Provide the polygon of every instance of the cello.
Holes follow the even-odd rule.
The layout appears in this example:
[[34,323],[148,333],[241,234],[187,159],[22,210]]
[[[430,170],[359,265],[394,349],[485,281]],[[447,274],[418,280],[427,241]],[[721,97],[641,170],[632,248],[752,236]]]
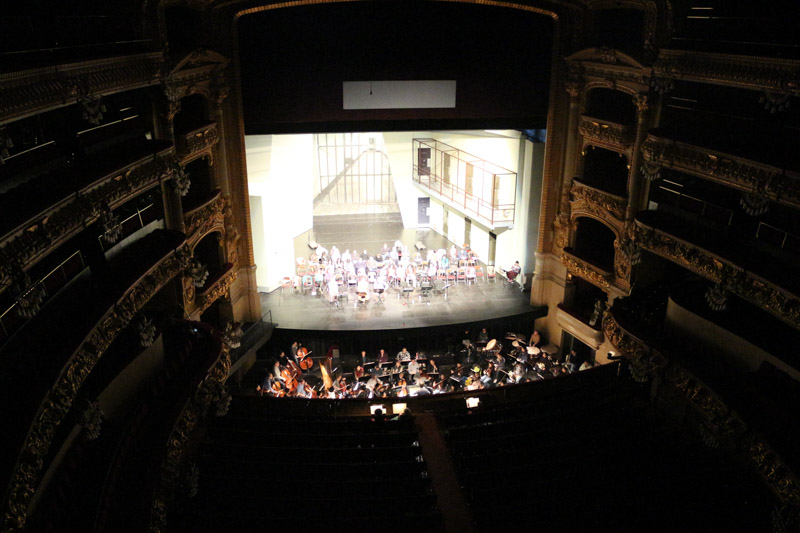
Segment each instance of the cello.
[[304,347],[301,346],[297,351],[297,356],[299,363],[300,368],[304,371],[308,371],[313,365],[313,359],[309,356],[310,352]]

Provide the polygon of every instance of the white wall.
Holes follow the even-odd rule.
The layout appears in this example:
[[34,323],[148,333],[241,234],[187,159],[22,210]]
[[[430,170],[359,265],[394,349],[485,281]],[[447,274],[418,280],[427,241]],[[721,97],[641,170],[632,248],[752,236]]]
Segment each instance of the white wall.
[[413,185],[412,174],[413,169],[412,158],[412,140],[416,137],[428,137],[430,133],[400,132],[383,132],[386,153],[389,159],[392,176],[403,223],[405,228],[416,228],[418,222],[417,213],[418,198],[429,196]]
[[272,290],[278,287],[282,277],[294,275],[294,238],[312,228],[313,222],[313,185],[316,175],[316,161],[313,135],[263,135],[245,136],[245,142],[249,190],[251,197],[261,197],[260,221],[257,213],[250,212],[253,235],[257,285],[264,290]]
[[[534,267],[533,254],[538,236],[538,204],[541,191],[541,158],[537,156],[543,145],[535,145],[528,141],[521,141],[519,133],[511,130],[493,132],[476,131],[448,132],[401,132],[383,133],[404,225],[408,228],[417,226],[417,198],[429,196],[424,189],[418,188],[413,184],[412,175],[413,165],[412,142],[413,138],[433,138],[470,154],[517,173],[515,222],[513,229],[498,231],[496,251],[496,265],[508,268],[518,259],[521,263],[525,272],[532,272]],[[462,212],[450,205],[447,238],[458,245],[464,244],[464,216],[473,220],[470,245],[484,261],[488,259],[489,243],[489,230],[471,214]],[[430,214],[430,227],[441,234],[443,230],[442,205],[436,198],[432,198]]]

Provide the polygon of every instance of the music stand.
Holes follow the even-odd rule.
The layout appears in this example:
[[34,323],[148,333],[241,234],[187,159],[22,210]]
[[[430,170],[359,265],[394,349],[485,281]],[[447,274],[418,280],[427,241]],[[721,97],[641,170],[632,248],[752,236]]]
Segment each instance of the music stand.
[[430,304],[430,294],[432,287],[430,283],[422,283],[421,288],[420,301],[425,300],[428,306]]
[[449,301],[448,298],[448,288],[452,286],[454,284],[450,283],[446,283],[443,287],[442,289],[444,292],[444,297],[445,301]]
[[403,287],[402,291],[403,293],[406,297],[406,302],[402,305],[410,305],[410,294],[414,291],[414,287]]

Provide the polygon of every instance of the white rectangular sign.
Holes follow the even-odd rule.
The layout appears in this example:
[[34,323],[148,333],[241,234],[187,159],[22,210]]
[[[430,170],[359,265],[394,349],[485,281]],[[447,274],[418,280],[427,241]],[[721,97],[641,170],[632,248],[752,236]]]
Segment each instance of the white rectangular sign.
[[404,109],[427,108],[456,108],[456,80],[403,80],[401,81],[353,81],[343,82],[343,109],[348,110],[371,109]]

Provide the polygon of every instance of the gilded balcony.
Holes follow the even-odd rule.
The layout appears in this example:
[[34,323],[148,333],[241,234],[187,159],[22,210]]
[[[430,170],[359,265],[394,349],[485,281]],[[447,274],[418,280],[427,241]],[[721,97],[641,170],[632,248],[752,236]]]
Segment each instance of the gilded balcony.
[[[59,169],[26,182],[0,195],[0,265],[16,264],[25,269],[81,231],[105,209],[118,207],[142,192],[169,178],[173,173],[174,151],[172,145],[159,141],[153,141],[120,153],[110,154],[101,153],[80,165],[67,169]],[[8,269],[0,266],[0,292],[7,284]],[[73,184],[65,188],[65,183]]]
[[150,52],[34,68],[25,66],[17,71],[4,73],[0,77],[0,124],[76,103],[83,95],[88,94],[97,97],[159,84],[164,66],[164,58],[162,52]]
[[690,222],[668,213],[657,211],[642,211],[635,216],[634,241],[639,248],[660,256],[722,286],[726,290],[763,309],[795,328],[800,328],[800,283],[796,278],[797,266],[773,256],[766,254],[742,241],[735,235],[707,229],[701,232]]
[[667,168],[692,175],[748,193],[757,190],[771,200],[795,208],[800,208],[800,172],[753,159],[745,156],[712,149],[689,142],[674,139],[672,135],[661,132],[650,132],[642,145],[642,154],[645,165],[650,167],[649,172],[655,173],[659,167]]
[[206,156],[213,160],[213,149],[219,140],[216,122],[212,122],[198,127],[188,132],[177,134],[175,135],[176,149],[181,162],[185,163],[199,157]]
[[574,178],[570,190],[571,198],[571,218],[582,216],[591,216],[604,221],[613,227],[619,227],[624,220],[627,203],[627,198],[613,194],[586,184]]
[[634,136],[634,129],[630,126],[621,124],[585,115],[582,115],[578,128],[579,133],[584,137],[583,142],[617,151],[624,151],[633,144]]
[[574,254],[574,250],[568,247],[563,250],[562,259],[562,263],[570,274],[581,278],[606,291],[610,288],[614,278],[613,272],[607,271]]
[[0,374],[9,377],[0,395],[15,406],[15,415],[6,422],[7,436],[14,438],[7,443],[7,453],[0,462],[0,469],[10,481],[8,492],[18,505],[14,511],[22,512],[22,518],[38,485],[44,462],[51,452],[51,445],[57,449],[67,432],[63,431],[62,423],[68,423],[68,414],[85,381],[106,351],[150,300],[184,268],[188,255],[183,234],[168,230],[156,230],[133,244],[110,261],[108,273],[96,274],[71,286],[52,301],[5,345],[0,353]]
[[193,243],[193,237],[201,237],[210,231],[215,226],[220,227],[224,225],[224,220],[225,212],[229,204],[229,198],[222,195],[221,190],[217,189],[210,196],[206,201],[191,210],[184,213],[185,228],[185,232],[189,241]]
[[689,81],[771,92],[792,94],[796,96],[800,94],[800,60],[748,55],[741,55],[661,48],[653,68],[655,75],[661,78],[678,78],[685,81]]
[[237,277],[237,273],[232,263],[226,263],[218,275],[208,281],[202,289],[197,291],[196,298],[196,308],[194,312],[198,314],[204,311],[218,299],[226,294]]

